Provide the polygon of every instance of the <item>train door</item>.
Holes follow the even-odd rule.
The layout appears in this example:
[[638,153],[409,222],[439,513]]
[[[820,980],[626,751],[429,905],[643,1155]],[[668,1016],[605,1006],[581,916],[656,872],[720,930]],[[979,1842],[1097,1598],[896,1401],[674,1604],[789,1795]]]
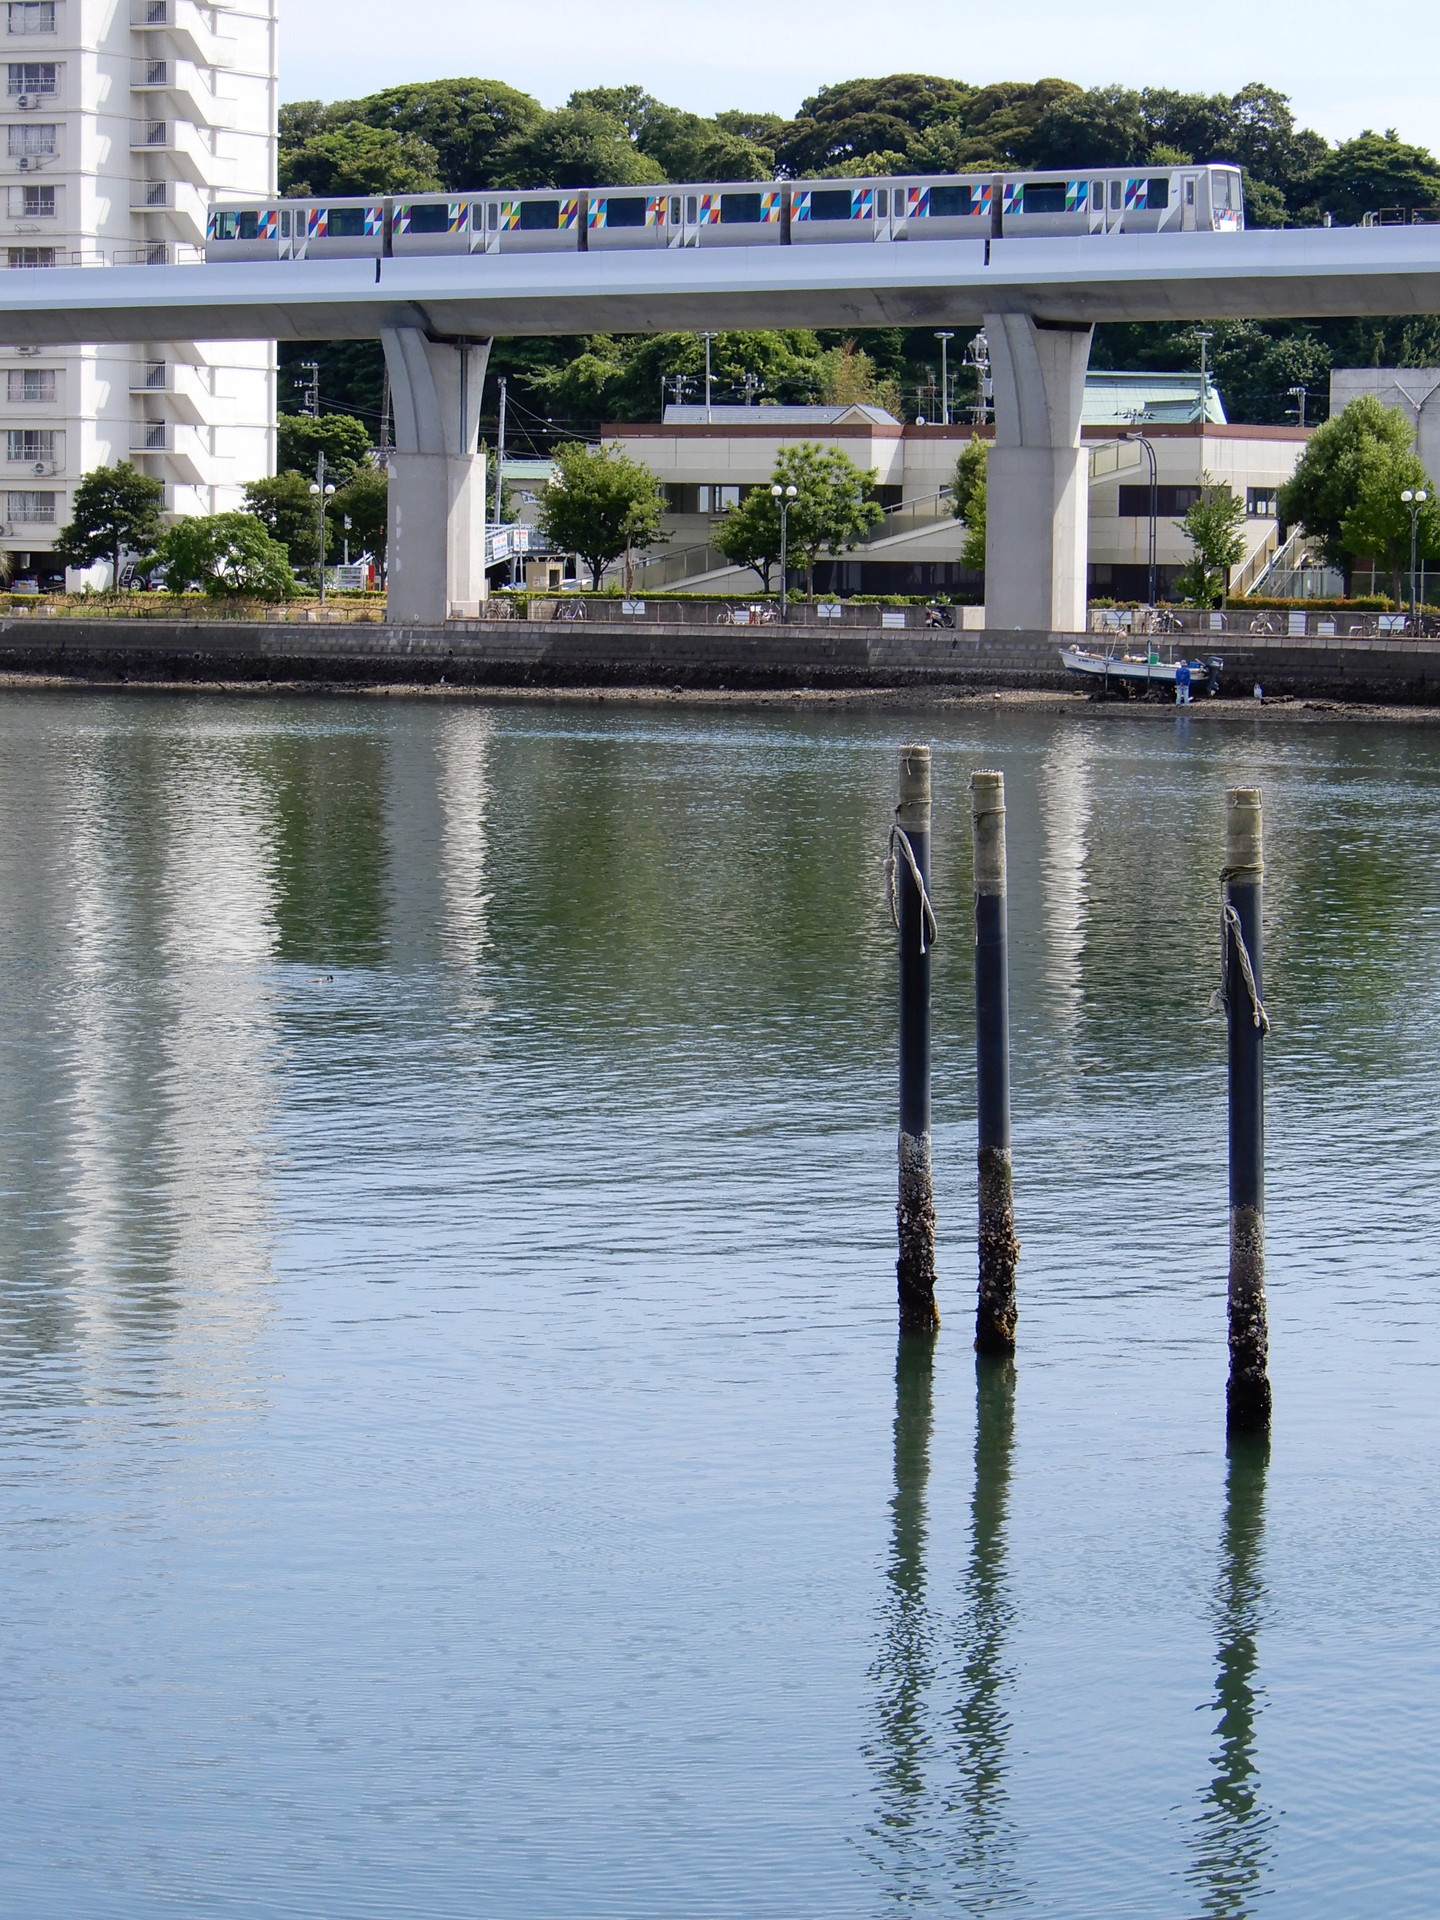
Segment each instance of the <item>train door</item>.
[[874,205],[873,238],[878,241],[893,239],[903,218],[904,204],[904,187],[890,188],[886,186],[877,186],[874,191]]
[[671,194],[670,198],[666,239],[667,248],[677,248],[698,245],[699,231],[698,227],[699,195],[692,191]]
[[1183,231],[1195,231],[1197,222],[1197,175],[1186,173],[1176,183],[1179,189],[1181,200],[1181,227]]

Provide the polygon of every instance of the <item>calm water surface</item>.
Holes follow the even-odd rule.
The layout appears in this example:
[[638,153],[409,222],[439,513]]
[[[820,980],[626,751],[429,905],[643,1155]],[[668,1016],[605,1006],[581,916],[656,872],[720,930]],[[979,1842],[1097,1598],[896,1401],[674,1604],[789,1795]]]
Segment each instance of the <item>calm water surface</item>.
[[[773,1920],[895,1915],[1429,1917],[1440,1907],[1437,1362],[1440,1358],[1440,729],[1113,719],[983,707],[923,715],[20,693],[0,711],[0,1907],[27,1920],[377,1916]],[[1276,1426],[1269,1456],[1224,1453],[1223,1026],[1202,1016],[1215,976],[1223,788],[1259,781],[1269,827],[1270,1251]],[[937,754],[937,1163],[946,1328],[934,1353],[897,1352],[893,1329],[893,949],[879,877],[898,739],[913,731]],[[987,763],[1009,781],[1022,1352],[1017,1367],[979,1373],[968,1343],[974,1263],[966,777]]]

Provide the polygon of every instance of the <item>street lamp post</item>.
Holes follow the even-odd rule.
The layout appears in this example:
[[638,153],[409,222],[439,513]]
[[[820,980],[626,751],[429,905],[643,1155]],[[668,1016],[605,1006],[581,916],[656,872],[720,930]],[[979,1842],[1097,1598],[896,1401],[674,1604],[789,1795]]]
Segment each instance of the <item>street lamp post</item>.
[[327,500],[336,492],[334,484],[325,482],[325,457],[323,447],[317,455],[317,480],[310,483],[309,492],[315,500],[316,514],[318,591],[319,602],[323,606],[325,599],[325,573],[326,539],[325,512]]
[[1132,432],[1120,434],[1120,439],[1140,445],[1147,455],[1150,476],[1149,497],[1148,563],[1148,604],[1153,607],[1157,599],[1157,523],[1158,501],[1158,464],[1153,446],[1144,435]]
[[1418,522],[1421,512],[1431,496],[1425,489],[1404,489],[1399,497],[1408,509],[1410,518],[1410,577],[1411,631],[1413,636],[1419,632],[1416,584],[1418,533]]
[[780,519],[780,600],[779,619],[782,624],[788,623],[788,515],[790,508],[798,494],[798,488],[793,483],[783,486],[777,483],[771,486],[772,497],[779,503]]
[[949,331],[936,331],[935,336],[941,344],[942,358],[942,423],[947,426],[951,424],[950,393],[948,381],[948,344],[954,337],[954,333]]

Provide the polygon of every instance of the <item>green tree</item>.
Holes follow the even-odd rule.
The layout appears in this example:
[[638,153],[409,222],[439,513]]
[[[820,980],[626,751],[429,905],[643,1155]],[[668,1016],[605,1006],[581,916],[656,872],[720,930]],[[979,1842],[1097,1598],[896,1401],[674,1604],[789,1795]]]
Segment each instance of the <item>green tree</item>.
[[350,196],[375,193],[422,192],[437,190],[444,186],[438,153],[417,135],[373,126],[356,120],[314,133],[300,145],[281,148],[280,187],[282,194]]
[[714,544],[733,565],[747,567],[756,572],[765,591],[770,591],[772,569],[779,560],[781,540],[781,508],[767,485],[753,488],[738,505],[727,509],[713,535]]
[[330,520],[336,536],[343,536],[343,522],[347,516],[350,521],[349,539],[352,555],[367,551],[383,569],[386,561],[388,526],[388,479],[386,473],[372,465],[357,470],[348,483],[337,492],[330,504]]
[[155,551],[162,532],[163,482],[138,471],[131,463],[122,462],[113,467],[99,467],[85,473],[75,491],[71,520],[61,531],[55,543],[56,556],[68,567],[80,569],[105,559],[111,563],[113,583],[118,587],[126,551],[141,560]]
[[774,148],[779,165],[792,176],[823,175],[862,155],[890,151],[908,155],[919,137],[933,126],[950,122],[976,97],[976,89],[966,83],[928,75],[900,74],[880,79],[859,79],[826,86],[804,101],[796,117],[778,133]]
[[529,129],[506,140],[495,152],[497,184],[522,188],[546,185],[554,187],[621,186],[664,183],[664,169],[634,145],[622,120],[592,107],[559,109]]
[[210,597],[279,601],[293,596],[298,588],[285,550],[253,515],[239,511],[180,520],[166,530],[156,551],[165,569],[167,590],[181,593],[197,587]]
[[[312,484],[301,471],[283,470],[274,476],[249,483],[244,488],[246,510],[260,522],[275,541],[287,551],[291,566],[297,569],[313,568],[317,565],[318,528],[317,501],[310,491]],[[327,538],[327,547],[333,548],[333,540]]]
[[506,143],[531,133],[546,119],[543,107],[531,96],[500,81],[475,78],[454,78],[396,86],[335,109],[347,117],[421,141],[437,156],[442,185],[452,189],[486,188],[501,184],[497,170],[497,154]]
[[966,534],[961,553],[962,565],[983,572],[985,565],[988,458],[991,442],[976,435],[968,441],[958,457],[952,484],[952,512],[955,518],[965,524]]
[[772,484],[797,486],[797,496],[789,510],[789,542],[792,552],[804,558],[807,598],[814,598],[814,568],[821,553],[837,556],[852,549],[883,517],[883,510],[873,498],[874,470],[860,470],[840,449],[804,441],[781,450],[772,473]]
[[1434,488],[1416,453],[1392,443],[1373,441],[1361,450],[1357,464],[1354,497],[1341,528],[1341,539],[1350,554],[1367,556],[1391,571],[1393,596],[1397,606],[1403,603],[1402,576],[1409,568],[1411,529],[1410,509],[1401,497],[1403,490],[1424,490],[1431,496],[1417,517],[1417,555],[1429,559],[1440,555],[1440,511],[1437,507]]
[[346,484],[356,471],[370,463],[371,435],[362,422],[348,414],[322,412],[319,416],[280,414],[277,419],[277,465],[281,471],[292,470],[314,478],[317,456],[323,446],[326,458],[327,480],[340,487]]
[[1284,526],[1301,528],[1326,563],[1343,570],[1348,590],[1354,551],[1347,545],[1344,528],[1359,495],[1361,470],[1367,453],[1377,448],[1408,454],[1413,443],[1411,425],[1398,410],[1385,407],[1375,395],[1362,395],[1314,432],[1290,479],[1279,489],[1279,515]]
[[605,568],[622,554],[626,556],[627,589],[631,555],[661,541],[660,522],[666,506],[662,487],[651,471],[613,446],[591,448],[574,442],[561,444],[554,452],[555,473],[546,491],[540,514],[541,529],[555,548],[578,554],[591,572],[593,590],[598,591]]
[[1193,607],[1208,608],[1223,606],[1227,598],[1230,571],[1243,557],[1245,546],[1244,534],[1245,504],[1227,485],[1214,486],[1208,474],[1202,474],[1203,495],[1177,524],[1190,542],[1193,557],[1181,574],[1178,583],[1183,596]]
[[1380,136],[1369,130],[1338,147],[1315,166],[1306,191],[1315,205],[1344,224],[1357,224],[1365,213],[1396,207],[1434,206],[1440,203],[1440,166],[1428,150],[1400,141],[1393,129]]

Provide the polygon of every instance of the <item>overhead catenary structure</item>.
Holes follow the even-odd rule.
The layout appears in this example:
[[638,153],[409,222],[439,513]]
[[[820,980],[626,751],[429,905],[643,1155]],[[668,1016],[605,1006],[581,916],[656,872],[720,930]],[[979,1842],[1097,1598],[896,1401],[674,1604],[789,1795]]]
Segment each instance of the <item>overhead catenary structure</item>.
[[150,339],[382,338],[390,371],[399,451],[392,470],[392,617],[424,622],[475,609],[484,593],[483,557],[475,533],[480,466],[475,429],[491,337],[775,327],[986,326],[995,385],[996,440],[987,517],[987,620],[997,628],[1080,631],[1085,616],[1085,456],[1079,443],[1085,371],[1096,321],[1401,315],[1440,311],[1440,227],[1367,228],[958,241],[911,245],[278,261],[10,275],[0,290],[0,343]]
[[[272,191],[276,164],[276,0],[239,0],[211,7],[180,0],[13,0],[0,10],[5,36],[5,233],[0,255],[10,289],[94,280],[92,299],[102,305],[127,268],[158,270],[186,256],[199,260],[214,192]],[[69,511],[74,483],[91,467],[127,460],[164,483],[168,510],[208,513],[241,503],[240,485],[274,467],[274,350],[263,336],[229,335],[217,352],[211,335],[178,324],[157,334],[148,324],[135,332],[54,329],[14,342],[3,358],[4,491],[0,491],[0,547],[39,569]]]

